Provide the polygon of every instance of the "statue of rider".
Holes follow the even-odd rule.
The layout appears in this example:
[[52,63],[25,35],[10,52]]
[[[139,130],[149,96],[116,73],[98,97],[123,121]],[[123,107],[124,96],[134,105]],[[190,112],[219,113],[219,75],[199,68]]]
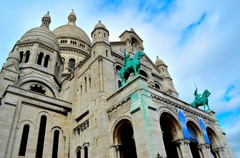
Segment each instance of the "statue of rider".
[[131,65],[130,62],[131,58],[130,60],[130,54],[128,53],[127,55],[126,51],[126,48],[124,48],[124,66],[127,70]]

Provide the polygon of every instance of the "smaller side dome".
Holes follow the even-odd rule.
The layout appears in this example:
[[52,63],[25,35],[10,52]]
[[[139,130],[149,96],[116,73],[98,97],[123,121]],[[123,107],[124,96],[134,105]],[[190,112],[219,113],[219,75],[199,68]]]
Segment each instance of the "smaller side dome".
[[165,65],[165,63],[160,59],[159,59],[158,55],[156,58],[157,58],[155,62],[155,64],[158,68],[158,66]]
[[41,43],[45,45],[58,51],[59,51],[60,47],[58,43],[58,42],[57,38],[51,30],[49,30],[49,25],[51,21],[51,19],[49,13],[49,11],[47,14],[43,16],[42,21],[42,23],[40,27],[37,27],[32,29],[28,31],[23,35],[19,41],[20,45],[22,43],[37,42]]
[[106,26],[100,22],[102,21],[100,20],[99,19],[98,24],[95,25],[94,29],[101,28],[107,29],[106,28]]

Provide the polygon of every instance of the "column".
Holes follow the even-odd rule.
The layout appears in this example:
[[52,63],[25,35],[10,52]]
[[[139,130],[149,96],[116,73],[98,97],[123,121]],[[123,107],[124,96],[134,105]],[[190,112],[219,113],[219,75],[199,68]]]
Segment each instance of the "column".
[[176,145],[179,158],[193,158],[192,155],[191,151],[190,146],[189,147],[190,141],[187,139],[180,139],[173,142],[176,144]]
[[201,144],[197,146],[199,147],[198,148],[200,155],[201,158],[207,158],[211,157],[210,146],[209,144]]
[[102,63],[102,59],[99,59],[99,64],[100,78],[100,91],[103,91],[103,76]]

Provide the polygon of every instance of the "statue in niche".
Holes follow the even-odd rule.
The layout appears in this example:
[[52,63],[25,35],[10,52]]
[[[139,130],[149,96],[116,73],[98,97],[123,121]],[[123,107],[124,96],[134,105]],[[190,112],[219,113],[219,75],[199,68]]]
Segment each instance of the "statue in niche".
[[[197,86],[194,93],[195,97],[195,100],[190,104],[193,106],[198,108],[200,106],[204,106],[204,111],[208,111],[209,110],[210,110],[208,103],[208,97],[209,97],[211,93],[206,89],[201,96],[201,94],[198,94],[197,89],[198,91]],[[206,106],[208,109],[206,110]]]
[[134,73],[134,76],[137,76],[140,72],[140,61],[141,59],[144,55],[144,53],[140,50],[137,51],[134,56],[132,60],[130,57],[130,56],[129,52],[127,55],[126,50],[126,49],[125,47],[123,51],[124,53],[124,64],[122,68],[120,70],[119,75],[122,80],[122,86],[124,86],[131,73]]

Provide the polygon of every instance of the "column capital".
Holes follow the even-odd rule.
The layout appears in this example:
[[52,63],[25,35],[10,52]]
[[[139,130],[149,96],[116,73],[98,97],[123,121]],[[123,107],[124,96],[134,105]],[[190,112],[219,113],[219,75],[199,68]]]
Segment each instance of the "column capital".
[[176,145],[186,144],[190,144],[190,140],[186,139],[179,139],[172,142]]
[[210,145],[208,144],[199,144],[198,147],[199,148],[201,149],[204,148],[210,149]]
[[219,147],[212,149],[213,152],[220,151],[224,151],[224,147]]

